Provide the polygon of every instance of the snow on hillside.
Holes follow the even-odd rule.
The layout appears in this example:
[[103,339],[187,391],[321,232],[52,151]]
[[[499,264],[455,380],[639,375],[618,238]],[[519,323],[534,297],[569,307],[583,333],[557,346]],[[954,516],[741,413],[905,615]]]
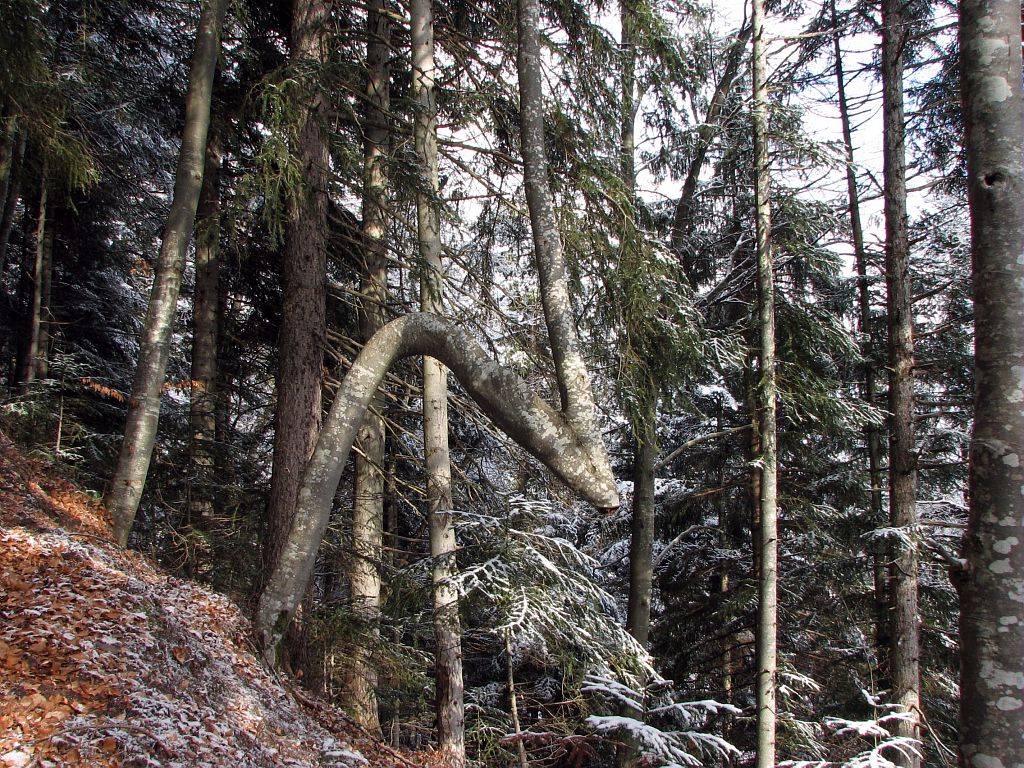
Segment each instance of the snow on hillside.
[[251,647],[249,622],[229,599],[196,585],[167,575],[138,554],[114,546],[100,506],[66,482],[49,476],[43,463],[25,459],[0,432],[0,768],[39,766],[191,766],[347,768],[414,764],[358,733],[338,711],[287,685],[260,662]]

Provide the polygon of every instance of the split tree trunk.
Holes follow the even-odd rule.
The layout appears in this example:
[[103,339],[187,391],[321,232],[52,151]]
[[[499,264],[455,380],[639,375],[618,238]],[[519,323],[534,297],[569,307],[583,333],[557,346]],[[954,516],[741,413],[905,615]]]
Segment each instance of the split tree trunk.
[[[464,688],[458,592],[452,581],[457,571],[456,555],[457,545],[452,516],[452,483],[448,433],[447,370],[441,362],[428,356],[423,359],[423,420],[427,507],[433,568],[436,708],[439,750],[451,768],[462,768],[466,762],[465,739]],[[413,89],[417,104],[414,129],[416,150],[424,175],[417,197],[420,285],[420,305],[423,312],[443,315],[443,282],[438,194],[439,190],[433,17],[431,0],[413,0],[411,6]]]
[[[890,524],[907,534],[892,543],[891,589],[891,642],[888,671],[892,686],[892,700],[906,710],[910,718],[895,722],[896,735],[920,739],[919,621],[918,608],[918,558],[916,545],[911,539],[917,535],[917,464],[914,429],[914,355],[912,294],[906,202],[903,85],[904,53],[907,37],[902,8],[904,0],[882,0],[883,151],[889,370],[889,480]],[[918,756],[909,753],[892,755],[893,762],[906,768],[919,768],[921,762]]]
[[31,287],[26,315],[24,346],[19,352],[19,369],[16,382],[24,389],[28,387],[37,379],[40,368],[40,358],[45,352],[43,345],[44,299],[48,304],[49,271],[52,259],[53,235],[52,231],[53,201],[45,167],[40,186],[32,266],[31,270],[26,269]]
[[777,621],[778,541],[777,518],[777,462],[774,283],[771,244],[770,179],[768,144],[768,98],[764,0],[753,0],[752,107],[755,177],[755,216],[758,288],[759,340],[757,393],[759,452],[758,589],[758,618],[756,640],[757,686],[757,768],[774,768],[776,748]]
[[976,375],[975,412],[970,465],[970,515],[964,542],[965,567],[958,579],[961,601],[960,645],[961,653],[960,764],[964,768],[1024,766],[1024,476],[1024,270],[1024,102],[1021,91],[1020,4],[1009,0],[961,0],[959,33],[972,237]]
[[176,171],[174,192],[155,272],[149,304],[140,339],[139,359],[134,379],[124,434],[117,465],[104,500],[113,518],[115,540],[125,547],[141,499],[156,437],[160,407],[160,395],[164,380],[185,257],[193,229],[202,181],[207,134],[210,121],[212,84],[220,47],[220,35],[227,2],[223,0],[204,0],[189,75],[182,142]]

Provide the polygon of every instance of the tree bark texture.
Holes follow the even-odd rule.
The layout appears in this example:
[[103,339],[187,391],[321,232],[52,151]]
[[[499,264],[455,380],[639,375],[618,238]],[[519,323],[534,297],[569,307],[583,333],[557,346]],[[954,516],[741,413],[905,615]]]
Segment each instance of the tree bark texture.
[[491,359],[464,329],[428,313],[411,313],[389,322],[363,347],[338,391],[304,475],[298,505],[300,511],[278,564],[259,601],[256,625],[261,644],[271,655],[293,613],[312,571],[316,552],[328,522],[333,496],[365,411],[390,366],[400,358],[427,354],[445,363],[487,415],[505,433],[544,464],[570,488],[599,509],[613,509],[618,506],[617,486],[606,460],[597,466],[592,462],[588,442],[581,439],[566,418],[535,395],[524,381]]
[[972,237],[975,339],[975,418],[970,451],[970,515],[964,542],[965,567],[957,578],[961,599],[960,647],[961,651],[960,765],[964,768],[1024,767],[1024,462],[1024,210],[1024,106],[1021,90],[1020,5],[1008,0],[961,0],[959,33]]
[[[377,671],[371,649],[378,643],[381,596],[380,558],[382,550],[386,436],[384,422],[377,408],[370,408],[357,435],[356,448],[352,532],[352,556],[350,560],[349,578],[352,609],[362,625],[364,644],[354,647],[345,679],[346,697],[356,721],[374,733],[380,732],[377,696]],[[362,218],[362,265],[359,312],[360,334],[365,344],[384,323],[387,294],[387,236],[388,178],[387,165],[390,137],[387,115],[390,108],[390,21],[384,1],[375,0],[367,5],[366,110],[363,124],[364,150]]]
[[[906,201],[905,132],[903,87],[904,51],[907,39],[907,26],[902,12],[903,0],[882,0],[882,57],[884,200],[888,333],[890,429],[889,434],[889,480],[890,524],[907,534],[893,541],[891,553],[891,640],[888,672],[892,687],[892,701],[904,707],[910,718],[896,722],[896,735],[920,739],[920,704],[918,580],[918,558],[916,544],[917,513],[916,509],[917,479],[914,415],[915,410],[913,316]],[[908,753],[892,755],[893,762],[908,768],[919,768],[920,757]]]
[[653,395],[645,394],[646,411],[636,426],[636,445],[634,453],[633,490],[630,548],[630,575],[627,605],[627,630],[637,641],[641,647],[647,648],[649,642],[653,585],[653,564],[655,473],[654,468],[657,451],[656,418],[656,400]]
[[220,220],[220,196],[219,185],[222,154],[219,137],[214,130],[208,135],[203,182],[197,212],[195,255],[195,283],[192,320],[190,427],[191,431],[189,512],[190,524],[196,525],[213,516],[214,509],[212,488],[215,460],[219,322]]
[[524,164],[524,179],[533,235],[542,302],[563,411],[567,420],[577,432],[593,464],[607,464],[607,456],[597,428],[595,406],[588,373],[579,347],[568,284],[568,276],[548,176],[544,129],[544,103],[539,28],[539,0],[519,0],[517,19],[518,38],[517,65],[520,95],[520,141]]
[[[452,479],[448,432],[448,374],[444,364],[428,356],[423,359],[423,419],[427,509],[433,570],[435,657],[435,692],[439,750],[452,768],[462,768],[466,762],[465,739],[464,686],[458,591],[452,583],[457,571],[456,555],[457,545],[452,516]],[[417,198],[420,286],[420,305],[423,312],[443,315],[443,281],[440,232],[436,86],[432,0],[412,0],[411,7],[413,90],[417,105],[414,129],[415,147],[424,175]]]
[[117,464],[104,500],[113,518],[115,539],[122,547],[126,544],[142,495],[156,437],[160,407],[160,395],[164,380],[185,257],[193,229],[203,175],[206,140],[210,119],[212,84],[220,47],[220,36],[227,0],[205,0],[202,7],[186,95],[185,120],[172,201],[156,266],[149,304],[140,339],[139,359],[129,402],[125,431]]
[[[878,397],[875,364],[875,335],[867,270],[867,258],[861,218],[852,133],[846,91],[845,73],[843,69],[840,28],[834,0],[831,5],[837,96],[846,161],[846,174],[851,232],[858,286],[858,329],[862,338],[860,347],[864,362],[864,381],[862,397],[868,404],[875,405]],[[871,547],[875,610],[875,646],[880,668],[884,669],[889,647],[889,615],[885,575],[885,547],[877,543]],[[869,530],[883,524],[883,508],[880,430],[876,424],[869,424],[864,429],[868,466],[869,492],[869,518],[865,524]],[[887,687],[883,680],[875,680],[880,687]]]
[[756,642],[757,686],[757,743],[756,768],[775,768],[777,705],[777,591],[778,571],[776,385],[775,356],[775,294],[771,245],[770,176],[768,144],[768,98],[764,0],[753,0],[752,33],[753,130],[755,187],[755,220],[757,260],[759,349],[756,400],[758,411],[759,463],[758,576],[758,612]]
[[[304,465],[313,451],[321,421],[321,386],[326,319],[326,177],[329,161],[327,144],[321,130],[322,108],[319,86],[313,84],[303,107],[305,113],[295,149],[303,170],[303,187],[292,196],[287,215],[282,271],[283,306],[278,345],[279,354],[272,477],[264,530],[263,573],[268,575],[276,565],[295,519],[297,495]],[[326,26],[329,13],[328,5],[320,0],[294,0],[291,34],[292,62],[322,65],[327,55]]]

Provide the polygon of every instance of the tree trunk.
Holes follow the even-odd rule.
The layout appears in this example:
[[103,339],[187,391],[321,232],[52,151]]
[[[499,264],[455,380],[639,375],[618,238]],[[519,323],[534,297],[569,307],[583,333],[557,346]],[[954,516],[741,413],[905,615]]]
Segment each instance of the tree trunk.
[[11,102],[10,98],[4,111],[3,124],[3,136],[0,140],[0,211],[5,207],[9,188],[18,132],[16,116],[10,114]]
[[[364,644],[354,649],[345,683],[349,705],[357,721],[372,732],[379,733],[380,729],[376,692],[377,670],[372,658],[372,648],[379,640],[379,621],[381,594],[380,562],[383,530],[385,431],[383,419],[373,407],[366,415],[356,441],[351,567],[349,575],[352,607],[362,626]],[[390,107],[390,24],[384,1],[375,0],[367,6],[366,113],[364,124],[364,165],[362,213],[363,266],[360,293],[360,334],[366,343],[384,323],[387,294],[387,200],[388,188],[387,159],[390,134],[387,117]]]
[[970,466],[970,515],[964,542],[965,567],[957,580],[961,598],[960,647],[961,651],[960,766],[1024,766],[1024,593],[1024,463],[1024,329],[1024,172],[1021,151],[1024,140],[1024,106],[1021,89],[1020,5],[1008,0],[961,0],[959,34],[972,238],[976,373],[975,407]]
[[[280,335],[272,477],[264,530],[263,573],[268,575],[277,563],[295,519],[297,496],[304,466],[313,450],[321,421],[321,385],[326,319],[326,175],[329,165],[327,142],[321,132],[321,96],[318,84],[313,84],[302,107],[304,112],[295,150],[302,168],[303,187],[291,197],[286,225],[282,272],[283,303]],[[291,33],[291,60],[299,64],[324,62],[327,54],[326,26],[330,9],[320,0],[294,0]]]
[[561,239],[548,178],[544,130],[544,110],[539,33],[539,0],[519,0],[517,17],[518,39],[517,65],[520,95],[521,130],[520,139],[524,165],[524,179],[539,277],[541,298],[559,388],[562,410],[568,422],[578,434],[594,465],[608,462],[596,421],[596,410],[587,369],[579,348]]
[[[918,558],[915,544],[908,540],[916,535],[917,514],[916,509],[917,478],[914,427],[914,366],[912,297],[906,203],[903,89],[903,53],[907,38],[901,0],[882,0],[883,150],[889,369],[889,402],[890,418],[889,451],[890,524],[904,530],[907,537],[893,541],[891,576],[891,644],[889,666],[893,702],[904,707],[910,719],[897,721],[895,728],[897,735],[920,739],[919,623],[918,608]],[[891,759],[899,765],[914,768],[921,766],[920,757],[895,753]]]
[[776,741],[777,623],[777,546],[777,460],[774,285],[771,246],[770,181],[768,143],[768,103],[766,42],[764,38],[765,12],[764,0],[753,0],[752,106],[755,172],[755,217],[758,285],[759,342],[757,398],[760,449],[759,462],[758,611],[757,638],[757,768],[773,768],[775,764]]
[[[436,707],[439,749],[450,766],[460,768],[466,764],[465,739],[464,689],[458,592],[452,582],[457,570],[456,556],[457,544],[451,511],[453,504],[448,432],[447,369],[433,357],[423,357],[423,424],[430,548],[433,561],[434,627],[436,650]],[[417,196],[420,285],[420,306],[422,311],[443,315],[443,279],[441,255],[440,222],[437,198],[439,194],[433,15],[431,0],[413,0],[411,7],[413,90],[417,105],[414,130],[417,155],[425,176]]]
[[191,525],[202,525],[214,514],[214,498],[211,486],[214,479],[214,447],[216,443],[216,414],[218,363],[220,239],[220,198],[219,183],[222,155],[219,136],[212,130],[207,143],[204,174],[197,215],[195,258],[195,287],[193,303],[190,421],[191,433],[189,515]]
[[104,500],[113,518],[115,539],[122,547],[126,544],[141,498],[155,441],[160,408],[160,395],[164,380],[180,285],[188,244],[192,234],[202,181],[206,141],[210,118],[212,84],[220,46],[220,35],[227,0],[204,0],[198,28],[186,95],[185,121],[172,201],[155,270],[154,282],[140,340],[139,359],[134,379],[125,430],[117,465]]
[[[877,401],[877,386],[875,368],[875,345],[867,265],[867,257],[860,214],[859,196],[854,160],[853,142],[842,59],[841,38],[835,0],[831,0],[831,9],[838,103],[846,158],[846,174],[852,239],[857,276],[859,309],[858,328],[862,338],[861,353],[864,359],[864,383],[861,396],[868,404],[875,405]],[[875,646],[880,669],[884,669],[889,647],[889,615],[885,584],[885,547],[877,543],[872,546],[875,617]],[[866,527],[870,530],[883,524],[883,508],[880,431],[877,425],[870,424],[865,427],[865,440],[868,463],[869,491],[869,517]],[[886,688],[884,680],[875,679],[876,688]]]
[[10,168],[5,198],[0,216],[0,277],[4,274],[6,267],[6,256],[15,216],[17,203],[21,193],[21,185],[27,141],[25,131],[19,131],[13,152]]
[[[748,26],[743,28],[728,50],[725,68],[710,102],[703,123],[698,127],[694,154],[690,162],[679,199],[675,208],[670,238],[670,247],[674,254],[681,255],[687,251],[687,242],[694,227],[694,201],[701,171],[704,165],[708,151],[718,130],[722,111],[739,69],[746,43],[753,27]],[[692,259],[683,258],[683,266],[692,287],[697,285],[699,276]]]
[[597,427],[594,401],[572,319],[567,277],[545,166],[537,0],[521,0],[519,19],[520,40],[518,66],[520,78],[524,166],[542,300],[564,412],[557,412],[534,395],[520,379],[493,362],[463,330],[430,315],[411,314],[387,324],[367,343],[345,378],[303,477],[299,506],[300,513],[281,558],[260,598],[256,621],[257,633],[267,655],[272,655],[295,610],[298,598],[308,581],[329,516],[332,498],[342,471],[337,462],[346,460],[359,422],[391,363],[402,357],[426,353],[447,365],[496,425],[550,468],[568,486],[599,508],[617,508],[619,500],[615,479]]
[[427,354],[446,364],[495,425],[544,464],[571,489],[599,509],[616,509],[619,500],[615,479],[606,460],[594,464],[590,450],[594,439],[582,440],[568,420],[533,393],[524,381],[491,359],[464,329],[428,313],[410,313],[388,323],[363,347],[338,391],[304,475],[298,507],[300,512],[279,563],[260,598],[255,626],[266,653],[271,657],[312,572],[315,555],[330,515],[333,496],[365,410],[390,366],[399,358]]
[[25,328],[24,347],[19,356],[19,369],[16,382],[24,389],[30,386],[37,378],[40,367],[40,358],[45,352],[43,345],[44,304],[50,281],[48,273],[52,260],[51,255],[53,244],[52,224],[53,208],[52,196],[45,167],[40,184],[32,266],[29,279],[30,289]]

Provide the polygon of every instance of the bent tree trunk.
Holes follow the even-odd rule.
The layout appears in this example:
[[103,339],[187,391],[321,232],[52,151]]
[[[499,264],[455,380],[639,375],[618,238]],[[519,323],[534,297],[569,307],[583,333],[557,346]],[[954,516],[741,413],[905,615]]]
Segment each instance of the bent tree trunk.
[[1020,4],[1015,0],[962,0],[960,6],[960,49],[972,235],[976,381],[974,426],[970,450],[970,514],[964,542],[965,569],[958,580],[961,600],[960,643],[961,653],[960,766],[1024,766],[1024,467],[1024,275],[1024,165],[1020,148],[1024,140],[1024,103],[1021,88]]
[[204,0],[199,23],[186,96],[185,121],[172,201],[156,266],[154,282],[140,340],[139,359],[134,379],[125,429],[117,466],[104,500],[113,518],[115,539],[122,547],[126,544],[141,498],[154,446],[160,410],[160,395],[164,380],[177,302],[187,249],[193,230],[203,176],[205,153],[210,116],[212,86],[220,45],[220,36],[227,0]]
[[594,461],[591,448],[598,437],[582,437],[566,418],[539,398],[524,381],[490,358],[468,333],[453,324],[431,314],[411,313],[389,323],[376,334],[358,355],[336,396],[304,476],[299,495],[299,512],[277,566],[260,598],[256,618],[257,636],[270,659],[290,620],[311,573],[317,549],[329,520],[332,500],[354,440],[366,410],[389,368],[399,359],[426,354],[446,365],[488,416],[506,434],[543,463],[572,490],[600,509],[615,509],[619,503],[617,487],[605,455]]

